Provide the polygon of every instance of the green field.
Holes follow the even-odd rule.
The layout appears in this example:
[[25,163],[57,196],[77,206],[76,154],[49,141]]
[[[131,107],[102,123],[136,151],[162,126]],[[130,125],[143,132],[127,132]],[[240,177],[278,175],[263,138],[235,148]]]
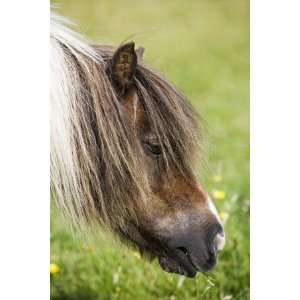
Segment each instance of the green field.
[[225,192],[225,198],[214,200],[223,218],[227,219],[225,226],[227,237],[227,244],[214,271],[206,275],[201,274],[195,279],[188,279],[163,272],[157,262],[149,263],[139,258],[138,254],[124,247],[99,233],[97,238],[80,239],[69,231],[57,214],[56,210],[52,208],[51,233],[51,262],[60,266],[60,272],[51,275],[51,299],[56,300],[126,299],[130,300],[167,299],[171,300],[192,299],[249,299],[249,4],[247,0],[166,0],[162,1],[148,0],[133,1],[65,0],[60,3],[60,12],[78,21],[80,31],[96,42],[118,44],[126,40],[133,40],[146,48],[145,60],[166,75],[178,87],[183,90],[202,116],[208,135],[206,162],[198,173],[207,190],[213,194],[216,190]]

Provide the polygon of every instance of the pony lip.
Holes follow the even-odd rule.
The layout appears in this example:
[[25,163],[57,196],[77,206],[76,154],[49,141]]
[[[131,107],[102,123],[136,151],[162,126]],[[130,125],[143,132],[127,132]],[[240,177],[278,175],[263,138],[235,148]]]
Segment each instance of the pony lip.
[[185,254],[179,250],[174,250],[176,251],[172,255],[164,256],[166,255],[160,256],[158,258],[159,263],[163,270],[170,273],[174,273],[182,275],[184,275],[191,278],[195,277],[197,273],[199,270],[198,269],[193,263],[191,259],[188,254]]
[[197,272],[197,271],[191,263],[186,261],[184,264],[183,261],[178,262],[178,261],[166,256],[159,256],[158,259],[159,263],[163,270],[169,273],[174,273],[186,276],[192,278],[196,276]]

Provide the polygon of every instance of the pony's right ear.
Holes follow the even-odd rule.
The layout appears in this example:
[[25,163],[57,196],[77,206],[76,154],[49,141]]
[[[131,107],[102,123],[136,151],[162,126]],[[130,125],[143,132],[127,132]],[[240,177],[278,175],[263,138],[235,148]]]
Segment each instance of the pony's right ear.
[[111,65],[111,74],[113,82],[123,93],[131,83],[136,70],[137,64],[137,55],[134,48],[135,46],[134,42],[130,42],[119,47],[114,54],[112,58]]
[[145,51],[144,47],[139,47],[136,51],[138,63],[141,64],[143,62],[143,58],[144,52]]

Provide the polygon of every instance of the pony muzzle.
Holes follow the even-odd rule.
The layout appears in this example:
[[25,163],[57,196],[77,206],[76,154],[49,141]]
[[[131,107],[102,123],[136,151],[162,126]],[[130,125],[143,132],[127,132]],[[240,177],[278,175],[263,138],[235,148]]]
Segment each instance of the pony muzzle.
[[210,226],[208,230],[203,231],[193,227],[181,233],[173,235],[169,242],[167,243],[168,251],[166,254],[159,257],[159,263],[164,270],[171,273],[176,273],[190,277],[195,277],[198,272],[206,272],[212,270],[215,265],[216,266],[218,253],[222,250],[225,244],[225,236],[224,231],[220,223],[215,223]]

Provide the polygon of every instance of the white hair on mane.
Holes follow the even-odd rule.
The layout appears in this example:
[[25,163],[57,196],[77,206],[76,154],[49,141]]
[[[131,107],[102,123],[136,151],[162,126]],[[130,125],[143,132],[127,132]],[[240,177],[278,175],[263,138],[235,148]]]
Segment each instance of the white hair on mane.
[[[50,40],[50,67],[51,73],[50,77],[51,83],[50,99],[51,103],[51,130],[50,136],[51,142],[51,181],[56,193],[55,198],[63,208],[62,212],[66,212],[72,217],[76,218],[76,222],[82,211],[81,205],[82,201],[82,197],[78,182],[78,171],[74,163],[75,159],[74,157],[75,151],[74,134],[72,126],[72,116],[74,116],[74,99],[80,98],[80,84],[72,72],[72,64],[69,64],[69,58],[66,54],[63,48],[67,48],[78,60],[81,56],[85,56],[96,62],[103,62],[102,58],[94,50],[79,34],[66,26],[73,24],[67,19],[51,11]],[[76,215],[74,217],[74,207]]]
[[98,221],[112,229],[112,219],[119,221],[117,227],[121,227],[127,213],[133,216],[134,197],[143,200],[147,184],[135,154],[136,150],[132,140],[133,136],[120,116],[120,105],[106,74],[106,65],[101,55],[94,48],[77,33],[69,28],[70,22],[52,12],[51,17],[50,48],[51,90],[50,94],[51,102],[50,128],[51,150],[50,158],[51,162],[51,190],[61,212],[70,217],[73,224],[83,225],[88,221]]
[[70,28],[70,26],[75,25],[70,20],[51,11],[51,23],[50,32],[51,42],[55,41],[60,43],[69,49],[76,57],[78,52],[89,57],[97,62],[103,62],[103,60],[88,43],[89,42],[85,41],[81,35]]

